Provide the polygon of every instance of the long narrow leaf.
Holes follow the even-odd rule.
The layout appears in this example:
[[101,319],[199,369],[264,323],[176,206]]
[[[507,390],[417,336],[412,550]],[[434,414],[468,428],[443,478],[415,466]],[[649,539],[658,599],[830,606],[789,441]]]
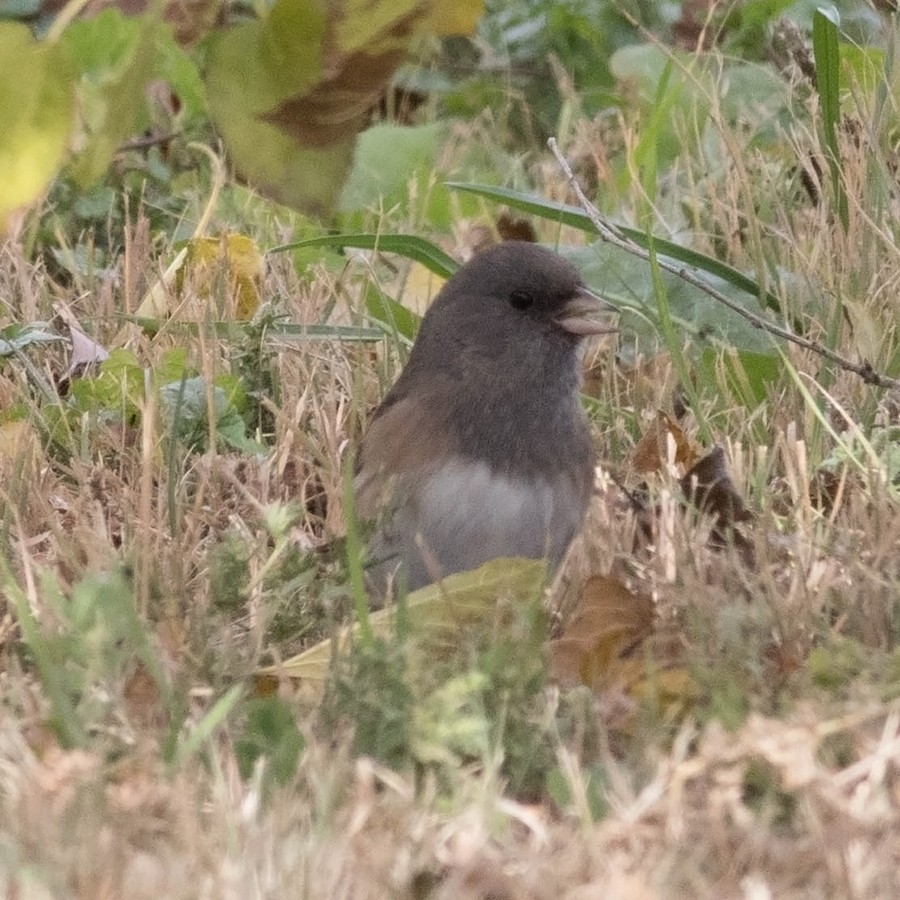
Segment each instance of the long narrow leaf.
[[816,9],[813,19],[813,49],[816,68],[816,87],[819,94],[823,134],[828,156],[834,194],[841,222],[845,230],[848,226],[848,203],[841,176],[840,150],[838,137],[840,120],[840,66],[839,13],[832,7]]
[[449,278],[459,267],[459,263],[434,244],[418,236],[410,235],[352,234],[348,235],[328,235],[303,240],[275,247],[267,252],[278,253],[300,248],[321,246],[339,250],[347,247],[395,253],[420,263],[428,269],[443,278]]
[[[644,249],[649,249],[651,242],[659,255],[674,259],[720,278],[737,288],[760,298],[767,308],[776,313],[780,313],[780,302],[771,292],[763,290],[757,282],[725,263],[691,249],[627,226],[617,225],[622,234]],[[598,232],[588,216],[578,207],[547,200],[533,195],[499,187],[471,183],[449,182],[445,185],[451,189],[470,193],[503,203],[514,208],[591,233]]]
[[[384,333],[381,329],[361,326],[348,326],[327,324],[311,325],[302,325],[284,322],[273,322],[266,327],[266,336],[270,339],[276,339],[289,342],[331,340],[354,342],[375,342],[383,339]],[[157,333],[164,329],[178,332],[197,333],[201,328],[205,330],[210,329],[219,336],[241,335],[245,330],[241,323],[220,321],[210,323],[182,322],[173,320],[138,318],[126,315],[127,320],[133,322],[150,333]]]

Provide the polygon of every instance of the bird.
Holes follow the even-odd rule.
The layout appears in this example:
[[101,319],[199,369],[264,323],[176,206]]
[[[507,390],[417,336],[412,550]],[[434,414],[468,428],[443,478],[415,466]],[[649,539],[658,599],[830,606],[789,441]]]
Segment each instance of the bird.
[[423,317],[405,367],[372,416],[359,445],[354,483],[357,519],[375,523],[368,543],[367,580],[375,595],[411,591],[501,557],[546,558],[553,569],[558,566],[584,519],[593,487],[594,452],[587,419],[580,400],[581,370],[579,348],[586,336],[615,331],[609,318],[615,308],[587,288],[578,270],[556,252],[536,243],[508,240],[477,254],[448,279]]

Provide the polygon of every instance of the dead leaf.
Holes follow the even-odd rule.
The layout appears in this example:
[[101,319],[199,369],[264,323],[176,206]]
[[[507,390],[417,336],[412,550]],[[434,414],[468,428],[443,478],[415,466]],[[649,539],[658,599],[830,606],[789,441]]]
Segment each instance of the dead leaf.
[[734,485],[727,471],[722,447],[717,445],[688,471],[679,483],[687,499],[701,511],[715,516],[721,526],[730,526],[736,523],[750,520],[752,516]]
[[658,410],[654,421],[641,437],[633,450],[631,458],[631,467],[638,475],[661,471],[669,459],[668,443],[670,437],[674,441],[675,451],[673,462],[677,465],[690,469],[699,457],[699,449],[688,438],[681,427],[664,411]]
[[123,687],[123,695],[131,721],[143,728],[150,729],[159,729],[166,723],[167,715],[162,703],[159,687],[156,681],[142,664],[138,664],[134,672],[127,678]]
[[710,535],[710,545],[722,548],[732,544],[740,551],[746,565],[752,569],[755,565],[755,553],[752,543],[736,529],[737,524],[751,520],[753,516],[734,485],[725,466],[724,452],[720,446],[716,446],[687,473],[678,483],[688,501],[702,512],[715,517],[715,525]]
[[518,241],[537,242],[538,238],[535,229],[529,220],[523,217],[517,217],[507,212],[499,216],[496,223],[497,232],[503,241],[517,240]]
[[[405,56],[404,49],[392,49],[378,55],[360,52],[347,57],[336,71],[321,81],[308,93],[285,101],[273,110],[260,116],[262,120],[276,126],[301,146],[313,149],[325,149],[352,139],[368,125],[371,111],[378,106],[388,81]],[[395,24],[391,35],[408,39],[418,14],[414,13]]]
[[551,676],[564,683],[581,683],[594,689],[610,685],[621,676],[620,664],[652,631],[655,612],[652,600],[647,596],[634,593],[619,581],[607,576],[593,576],[586,584],[575,610],[558,639],[549,642]]

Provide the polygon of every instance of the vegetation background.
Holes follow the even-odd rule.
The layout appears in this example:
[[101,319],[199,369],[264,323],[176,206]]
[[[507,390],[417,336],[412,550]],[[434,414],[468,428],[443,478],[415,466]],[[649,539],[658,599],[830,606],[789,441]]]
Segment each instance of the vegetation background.
[[[805,0],[643,2],[523,0],[430,4],[422,0],[135,3],[0,0],[0,880],[7,897],[591,898],[900,896],[900,530],[898,423],[900,239],[898,34],[891,0],[818,8]],[[573,258],[590,284],[621,307],[620,332],[589,348],[584,393],[600,461],[590,520],[563,570],[548,584],[540,565],[500,561],[373,615],[366,606],[348,474],[355,438],[405,360],[421,314],[445,277],[481,246],[506,238],[540,239]],[[587,209],[546,141],[552,137],[592,207]]]

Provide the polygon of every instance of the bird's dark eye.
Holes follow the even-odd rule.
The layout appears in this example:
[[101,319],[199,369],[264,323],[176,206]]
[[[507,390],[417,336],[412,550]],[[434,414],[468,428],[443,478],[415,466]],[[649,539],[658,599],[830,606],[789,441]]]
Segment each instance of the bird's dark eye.
[[533,305],[534,299],[532,295],[528,291],[522,290],[515,290],[510,294],[509,301],[512,307],[517,310],[524,310]]

